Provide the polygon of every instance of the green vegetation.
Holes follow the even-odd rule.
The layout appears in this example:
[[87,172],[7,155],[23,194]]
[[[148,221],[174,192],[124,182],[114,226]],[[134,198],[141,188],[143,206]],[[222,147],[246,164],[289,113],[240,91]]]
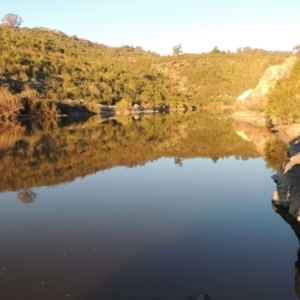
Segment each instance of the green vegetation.
[[300,59],[298,58],[292,70],[291,74],[289,78],[283,79],[278,81],[275,87],[269,94],[268,100],[266,104],[266,111],[271,119],[272,119],[274,124],[285,124],[300,123]]
[[[0,170],[1,174],[0,191],[11,190],[21,190],[30,191],[31,187],[60,184],[71,181],[78,177],[90,174],[117,166],[124,166],[131,167],[164,157],[173,157],[175,162],[180,165],[183,159],[199,157],[210,158],[216,161],[220,158],[234,155],[237,158],[246,159],[259,156],[253,143],[244,140],[236,134],[232,121],[219,115],[203,112],[189,112],[185,113],[161,114],[148,116],[138,119],[131,117],[123,116],[115,120],[109,120],[101,123],[98,116],[91,117],[86,123],[70,123],[65,119],[57,120],[51,119],[41,122],[19,124],[10,122],[0,122]],[[27,199],[28,193],[24,193]]]
[[[135,103],[145,108],[159,107],[208,106],[215,108],[226,105],[232,105],[234,99],[244,91],[255,86],[268,66],[281,63],[290,53],[280,52],[269,52],[261,50],[248,48],[236,53],[226,53],[217,49],[209,53],[196,55],[191,54],[163,57],[151,52],[146,52],[140,47],[135,48],[127,46],[116,48],[109,47],[72,36],[68,36],[62,32],[43,28],[17,28],[21,23],[14,23],[13,28],[5,22],[0,27],[0,85],[8,88],[13,95],[17,95],[24,105],[23,113],[54,115],[53,105],[60,108],[63,101],[68,100],[78,102],[92,113],[98,113],[99,104],[110,105],[116,105],[122,109],[132,107]],[[180,54],[181,44],[174,48]],[[14,29],[14,38],[11,37]]]
[[[216,107],[221,106],[229,106],[233,104],[238,96],[247,90],[255,87],[267,68],[272,65],[281,64],[289,54],[279,52],[273,53],[262,50],[252,49],[246,49],[245,51],[234,53],[229,53],[217,50],[211,52],[198,55],[194,54],[187,54],[176,57],[162,57],[156,68],[164,74],[168,75],[171,79],[171,87],[175,87],[187,96],[190,104],[210,106]],[[177,97],[169,100],[174,102],[179,101]]]

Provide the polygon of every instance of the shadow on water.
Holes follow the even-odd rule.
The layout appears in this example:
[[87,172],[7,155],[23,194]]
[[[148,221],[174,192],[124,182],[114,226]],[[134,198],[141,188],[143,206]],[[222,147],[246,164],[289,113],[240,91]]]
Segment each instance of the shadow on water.
[[[274,288],[273,276],[270,276],[270,268],[260,268],[267,265],[265,253],[258,253],[262,245],[256,241],[260,239],[265,235],[255,234],[256,238],[249,236],[249,227],[253,226],[253,218],[241,218],[237,224],[236,212],[224,204],[214,208],[192,221],[173,239],[163,244],[158,244],[140,252],[129,260],[125,265],[109,278],[102,282],[82,299],[87,300],[107,299],[156,300],[199,299],[197,298],[186,298],[189,294],[205,292],[213,299],[241,299],[245,300],[262,299],[281,299],[285,291]],[[262,230],[258,227],[258,231]]]
[[[189,225],[177,236],[173,240],[152,246],[138,253],[134,256],[120,269],[110,277],[103,281],[88,294],[81,299],[84,300],[97,300],[102,299],[111,300],[115,299],[146,300],[201,300],[220,299],[219,295],[223,293],[227,288],[227,284],[223,272],[207,265],[203,262],[203,258],[208,261],[219,261],[222,266],[221,258],[211,240],[205,244],[205,240],[209,239],[210,231],[204,228],[212,226],[213,221],[204,216],[204,218],[199,218],[191,221]],[[219,283],[216,293],[215,281]],[[217,294],[216,298],[213,297],[213,293]]]
[[[298,239],[298,240],[300,244],[300,223],[289,213],[288,208],[286,208],[278,206],[273,205],[273,208],[275,212],[281,216],[286,223],[290,225],[295,234]],[[295,263],[295,291],[298,297],[299,300],[300,298],[300,249],[299,247],[297,254],[297,260]]]
[[[300,149],[300,135],[289,142],[289,146],[287,149],[287,155],[288,159],[284,162],[278,172],[272,176],[272,178],[276,184],[276,188],[272,200],[273,210],[283,218],[291,227],[300,243],[300,163],[299,159]],[[297,260],[295,264],[295,290],[298,297],[300,300],[300,247],[297,253]]]

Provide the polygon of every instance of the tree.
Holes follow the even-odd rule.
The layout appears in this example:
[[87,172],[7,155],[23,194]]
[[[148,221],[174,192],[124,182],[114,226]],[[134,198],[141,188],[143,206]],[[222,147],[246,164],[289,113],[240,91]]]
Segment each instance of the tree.
[[174,46],[172,50],[173,50],[173,55],[177,56],[181,54],[182,53],[181,48],[182,48],[181,44],[177,44],[179,45]]
[[216,53],[214,54],[219,53],[220,53],[220,51],[216,45],[213,50],[212,49],[211,53]]
[[2,20],[2,23],[10,28],[11,32],[12,40],[13,38],[14,32],[16,28],[20,27],[23,22],[23,20],[22,18],[15,14],[9,13],[4,16]]
[[300,53],[300,45],[295,45],[297,46],[293,47],[293,53],[297,55],[298,57],[300,55],[299,51]]

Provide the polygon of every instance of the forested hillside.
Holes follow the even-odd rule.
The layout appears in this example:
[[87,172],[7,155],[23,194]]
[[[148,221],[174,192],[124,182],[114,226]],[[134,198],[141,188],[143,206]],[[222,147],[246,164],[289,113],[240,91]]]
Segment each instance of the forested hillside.
[[86,104],[92,111],[96,104],[116,105],[120,108],[126,109],[136,104],[146,107],[180,106],[229,104],[244,91],[255,86],[266,69],[271,65],[280,64],[291,53],[275,52],[269,52],[262,50],[247,48],[236,53],[230,53],[214,49],[211,53],[197,54],[185,54],[174,56],[160,56],[154,53],[145,51],[139,47],[134,48],[129,46],[117,48],[110,47],[73,36],[68,36],[62,32],[43,28],[18,28],[12,37],[11,32],[7,26],[0,25],[0,87],[8,88],[11,93],[17,95],[23,105],[23,111],[42,113],[48,110],[54,110],[52,104],[62,103],[67,99],[76,104]]

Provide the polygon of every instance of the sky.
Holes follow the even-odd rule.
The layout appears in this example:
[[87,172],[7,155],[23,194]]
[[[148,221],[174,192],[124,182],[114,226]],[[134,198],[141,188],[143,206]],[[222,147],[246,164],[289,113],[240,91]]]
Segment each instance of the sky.
[[75,35],[79,37],[110,46],[116,47],[124,45],[139,46],[146,50],[150,50],[161,55],[171,55],[173,46],[181,44],[183,53],[198,53],[209,52],[216,46],[221,50],[229,50],[233,52],[240,47],[247,47],[274,50],[292,51],[293,47],[300,44],[300,0],[83,0],[0,0],[0,20],[6,13],[15,13],[24,20],[22,27],[44,27],[61,31],[69,35]]

